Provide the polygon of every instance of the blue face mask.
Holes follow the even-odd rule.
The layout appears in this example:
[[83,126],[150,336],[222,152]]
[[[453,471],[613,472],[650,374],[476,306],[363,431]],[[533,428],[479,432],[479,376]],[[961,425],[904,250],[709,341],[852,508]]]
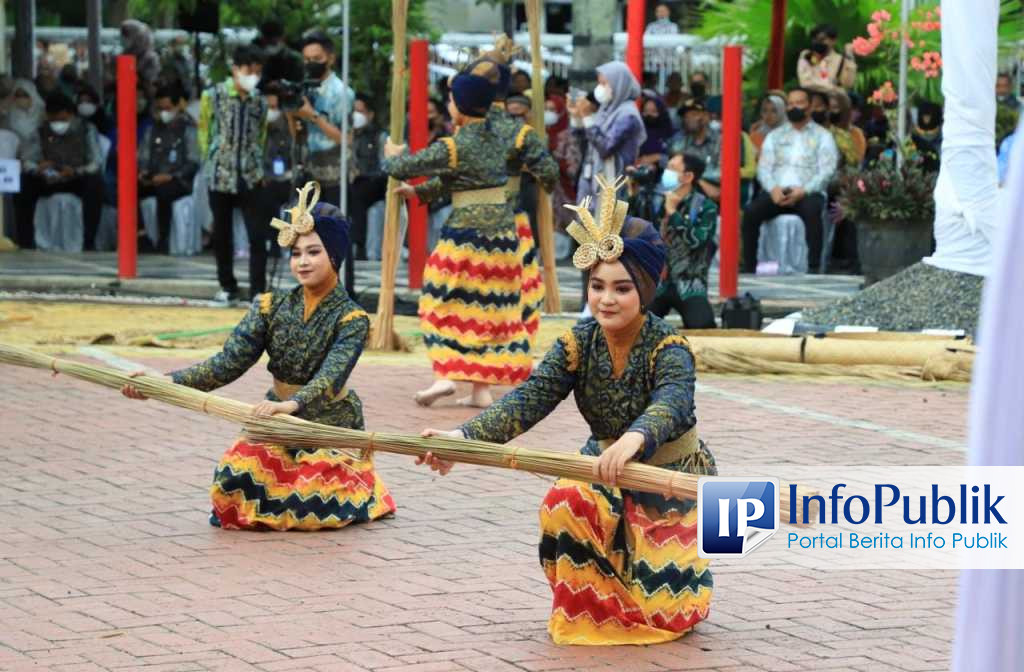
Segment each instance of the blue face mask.
[[665,168],[661,176],[661,187],[666,191],[673,191],[680,187],[680,182],[679,175],[676,171]]

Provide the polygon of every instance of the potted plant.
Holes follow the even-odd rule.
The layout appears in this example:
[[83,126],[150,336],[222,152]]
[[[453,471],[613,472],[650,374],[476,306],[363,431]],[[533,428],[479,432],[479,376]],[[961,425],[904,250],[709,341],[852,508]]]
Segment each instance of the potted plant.
[[858,253],[866,286],[892,275],[929,255],[933,250],[934,191],[936,175],[925,172],[909,162],[898,168],[892,159],[881,159],[863,171],[840,178],[838,203],[844,217],[856,223]]

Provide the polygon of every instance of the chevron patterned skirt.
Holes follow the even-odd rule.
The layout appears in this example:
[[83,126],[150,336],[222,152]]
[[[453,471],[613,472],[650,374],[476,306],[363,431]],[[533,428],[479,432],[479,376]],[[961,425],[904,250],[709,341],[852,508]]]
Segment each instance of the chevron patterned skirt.
[[697,509],[695,503],[560,478],[548,493],[540,510],[542,537],[540,545],[540,560],[553,592],[553,606],[547,630],[556,644],[596,645],[653,644],[677,639],[707,617],[714,583],[707,562],[697,555]]
[[354,460],[336,450],[322,449],[309,451],[287,449],[281,446],[238,439],[223,455],[216,469],[210,491],[214,518],[225,529],[313,530],[335,528],[376,519],[395,511],[395,504],[389,492],[374,470],[372,461]]
[[538,252],[530,225],[528,214],[519,210],[515,215],[515,221],[519,242],[519,250],[522,266],[521,297],[523,321],[531,348],[534,344],[540,324],[541,311],[544,303],[545,295],[545,289],[537,256]]
[[[511,210],[502,205],[478,205],[455,209],[426,264],[423,288],[419,303],[419,315],[429,358],[438,377],[454,380],[513,386],[529,377],[532,367],[529,336],[523,321],[524,309],[522,298],[523,276],[521,242],[514,226]],[[466,224],[475,221],[488,222],[485,226],[477,227]]]

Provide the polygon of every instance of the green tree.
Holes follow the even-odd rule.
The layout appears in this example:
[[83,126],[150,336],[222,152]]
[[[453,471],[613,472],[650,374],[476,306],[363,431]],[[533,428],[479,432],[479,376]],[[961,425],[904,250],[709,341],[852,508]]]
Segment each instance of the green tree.
[[[391,22],[391,3],[385,0],[352,0],[350,8],[350,63],[352,87],[373,96],[375,109],[382,121],[387,112],[387,93],[390,89],[392,43]],[[222,27],[258,27],[262,22],[273,19],[282,24],[289,39],[294,41],[310,29],[322,29],[334,36],[340,53],[342,20],[341,3],[337,0],[234,0],[220,4],[220,23]],[[159,16],[176,15],[179,8],[190,9],[196,0],[128,0],[132,16],[147,21]],[[425,8],[426,0],[410,0],[406,35],[413,36],[429,36]],[[219,63],[210,63],[214,74],[223,75],[225,68],[223,60],[227,50],[221,45],[213,50]]]

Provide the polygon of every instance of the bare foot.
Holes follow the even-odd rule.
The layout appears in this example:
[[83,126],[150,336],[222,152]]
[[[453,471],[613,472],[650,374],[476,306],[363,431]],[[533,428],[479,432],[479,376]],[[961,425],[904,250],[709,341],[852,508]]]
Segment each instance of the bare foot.
[[437,380],[433,385],[425,390],[421,390],[414,395],[414,399],[419,406],[429,407],[440,398],[454,394],[456,389],[455,385],[452,381],[446,380]]
[[468,396],[461,398],[456,401],[456,404],[460,406],[478,408],[488,408],[493,402],[493,398],[489,392],[477,393],[475,392]]

